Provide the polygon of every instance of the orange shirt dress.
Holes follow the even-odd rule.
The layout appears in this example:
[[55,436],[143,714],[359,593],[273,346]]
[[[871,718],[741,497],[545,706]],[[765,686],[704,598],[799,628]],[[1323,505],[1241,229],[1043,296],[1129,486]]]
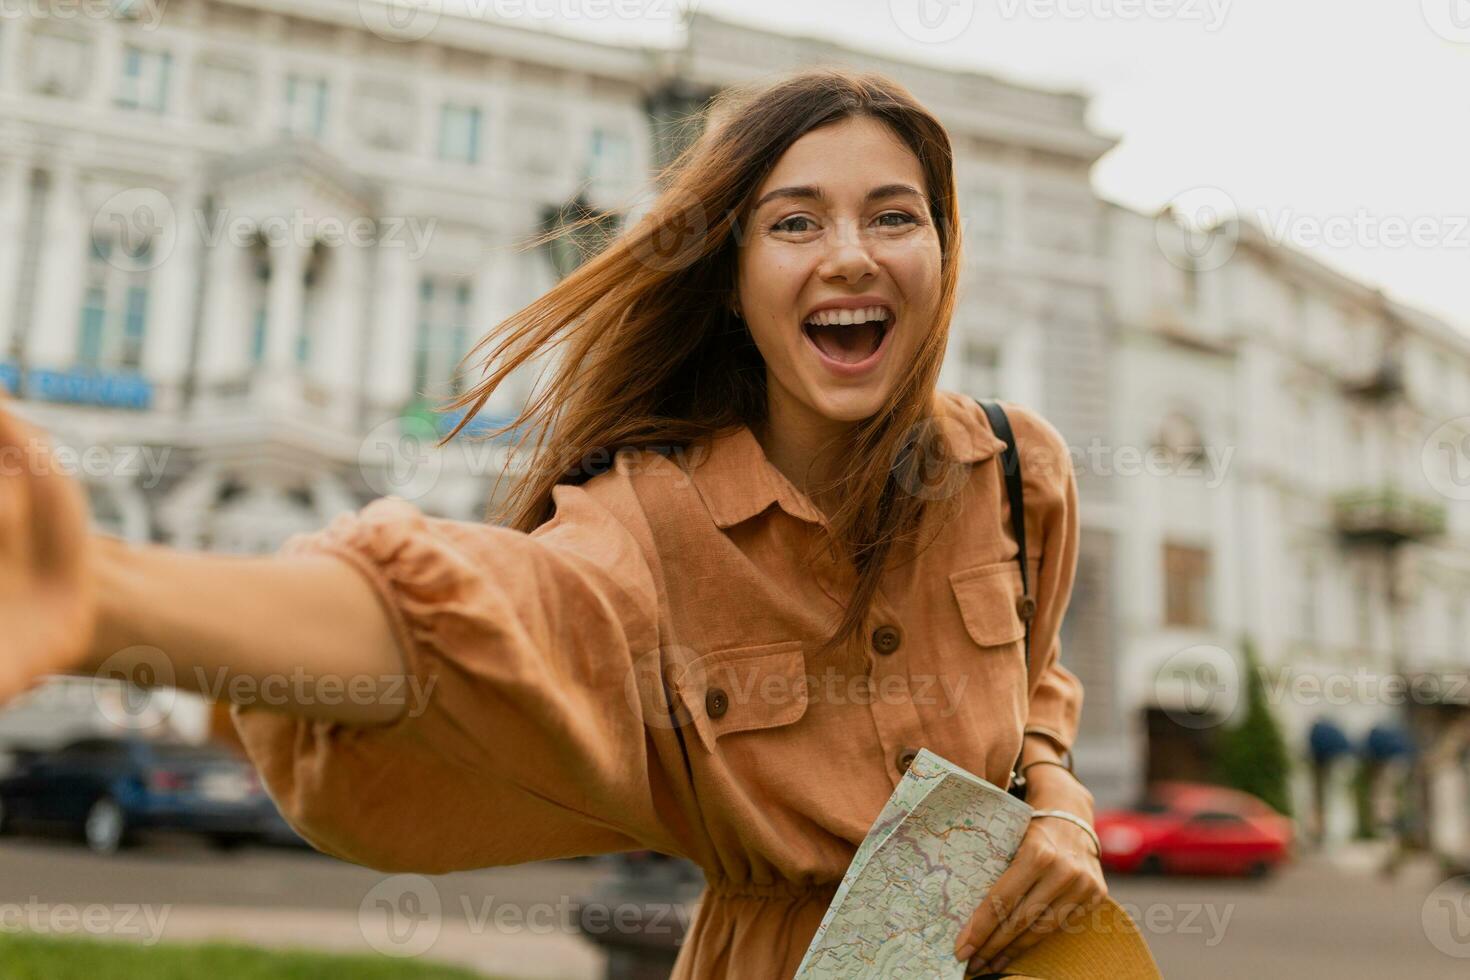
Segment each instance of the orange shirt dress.
[[1055,428],[1028,409],[1006,403],[1022,460],[1034,615],[1029,678],[1017,605],[1022,592],[998,452],[1003,447],[973,399],[938,389],[933,406],[960,467],[946,492],[963,494],[962,510],[918,557],[896,548],[863,631],[830,657],[811,653],[835,626],[856,570],[825,555],[814,567],[798,564],[812,535],[825,534],[825,517],[769,462],[748,427],[713,439],[701,455],[624,450],[609,469],[583,484],[556,487],[554,517],[529,534],[494,524],[431,518],[407,501],[385,497],[284,544],[281,554],[332,553],[356,567],[378,594],[427,704],[386,725],[354,726],[236,705],[231,712],[246,749],[287,821],[319,850],[377,870],[433,873],[647,848],[690,859],[708,880],[673,974],[676,980],[792,977],[854,852],[920,746],[1004,787],[1026,731],[1043,732],[1070,748],[1077,732],[1083,692],[1077,677],[1059,662],[1059,629],[1074,579],[1078,542],[1076,486],[1068,450]]

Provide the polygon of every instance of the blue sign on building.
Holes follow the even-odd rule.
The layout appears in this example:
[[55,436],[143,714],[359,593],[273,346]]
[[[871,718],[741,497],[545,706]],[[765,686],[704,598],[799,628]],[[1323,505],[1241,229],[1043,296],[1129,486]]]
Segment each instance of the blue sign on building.
[[[153,387],[145,378],[136,374],[103,372],[83,370],[63,371],[47,369],[33,369],[24,372],[25,392],[27,397],[42,401],[90,405],[138,410],[147,410],[152,402]],[[16,364],[0,362],[0,383],[12,394],[20,394],[22,372]]]

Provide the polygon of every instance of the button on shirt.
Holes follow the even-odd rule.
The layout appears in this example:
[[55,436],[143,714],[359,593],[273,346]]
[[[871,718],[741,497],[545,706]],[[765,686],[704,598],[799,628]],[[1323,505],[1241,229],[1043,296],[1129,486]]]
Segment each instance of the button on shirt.
[[[1076,488],[1065,443],[1051,426],[1029,410],[1006,404],[1023,459],[1033,610],[1024,607],[995,435],[973,399],[938,390],[933,405],[962,472],[953,485],[962,508],[917,556],[895,551],[863,629],[830,656],[813,652],[838,623],[856,572],[828,559],[816,569],[799,565],[826,519],[767,459],[749,427],[729,431],[682,455],[624,450],[607,473],[553,490],[554,516],[529,534],[498,525],[430,518],[408,501],[383,498],[284,544],[282,554],[330,553],[352,564],[376,590],[405,655],[410,691],[425,692],[392,724],[357,727],[235,706],[235,725],[286,819],[319,850],[377,869],[431,873],[641,848],[689,858],[703,869],[708,885],[674,969],[675,980],[791,977],[854,852],[920,746],[1004,786],[1026,731],[1043,732],[1070,748],[1077,732],[1083,689],[1059,658],[1058,629],[1073,583],[1078,542]],[[1025,670],[1023,608],[1032,613],[1032,664]]]

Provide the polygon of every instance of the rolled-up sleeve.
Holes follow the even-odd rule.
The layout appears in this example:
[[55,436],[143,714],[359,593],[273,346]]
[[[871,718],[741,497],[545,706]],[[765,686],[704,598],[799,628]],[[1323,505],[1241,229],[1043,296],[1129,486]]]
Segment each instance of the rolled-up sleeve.
[[1038,606],[1031,624],[1032,663],[1030,697],[1025,731],[1048,735],[1064,749],[1071,749],[1078,734],[1084,694],[1080,679],[1061,662],[1060,628],[1071,597],[1079,548],[1078,493],[1070,453],[1064,439],[1049,422],[1025,408],[1007,403],[1005,407],[1011,420],[1020,454],[1026,503],[1029,561],[1032,589]]
[[682,853],[669,773],[678,769],[654,741],[667,726],[644,724],[649,713],[663,710],[660,687],[635,680],[640,660],[659,657],[659,602],[654,572],[635,532],[643,516],[625,478],[614,471],[584,486],[560,485],[554,491],[555,516],[529,534],[501,526],[428,517],[407,501],[387,497],[338,517],[322,530],[289,538],[280,554],[334,554],[355,567],[373,587],[390,620],[406,662],[405,709],[387,725],[355,725],[301,718],[255,705],[231,707],[235,725],[266,787],[288,822],[317,849],[372,868],[430,873],[646,847],[674,854]]

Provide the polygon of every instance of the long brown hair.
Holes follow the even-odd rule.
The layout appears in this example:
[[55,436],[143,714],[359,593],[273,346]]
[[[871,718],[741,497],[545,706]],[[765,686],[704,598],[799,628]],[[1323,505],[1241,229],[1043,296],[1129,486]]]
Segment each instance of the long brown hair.
[[[843,502],[828,518],[833,534],[806,557],[810,561],[824,546],[856,572],[853,593],[838,627],[817,652],[833,650],[861,628],[884,567],[897,543],[914,543],[928,508],[953,504],[952,494],[922,492],[936,472],[948,472],[954,460],[930,413],[956,296],[961,257],[952,150],[946,129],[903,86],[883,74],[823,65],[722,92],[684,124],[708,125],[658,176],[660,191],[645,214],[541,297],[500,323],[466,355],[466,362],[487,349],[481,380],[446,407],[472,405],[444,441],[464,427],[508,374],[533,357],[560,349],[554,373],[514,420],[492,431],[490,438],[520,427],[517,456],[534,433],[536,446],[493,519],[527,532],[551,517],[553,488],[559,483],[584,481],[597,474],[588,460],[607,460],[620,448],[700,447],[714,436],[745,424],[760,432],[767,412],[765,365],[745,324],[732,313],[736,264],[746,209],[775,162],[802,134],[849,117],[868,116],[886,124],[916,155],[923,169],[942,253],[939,301],[934,321],[884,408],[851,428],[844,449],[852,465],[836,479],[813,487],[814,495]],[[596,219],[588,218],[537,237],[528,248],[575,233]]]

